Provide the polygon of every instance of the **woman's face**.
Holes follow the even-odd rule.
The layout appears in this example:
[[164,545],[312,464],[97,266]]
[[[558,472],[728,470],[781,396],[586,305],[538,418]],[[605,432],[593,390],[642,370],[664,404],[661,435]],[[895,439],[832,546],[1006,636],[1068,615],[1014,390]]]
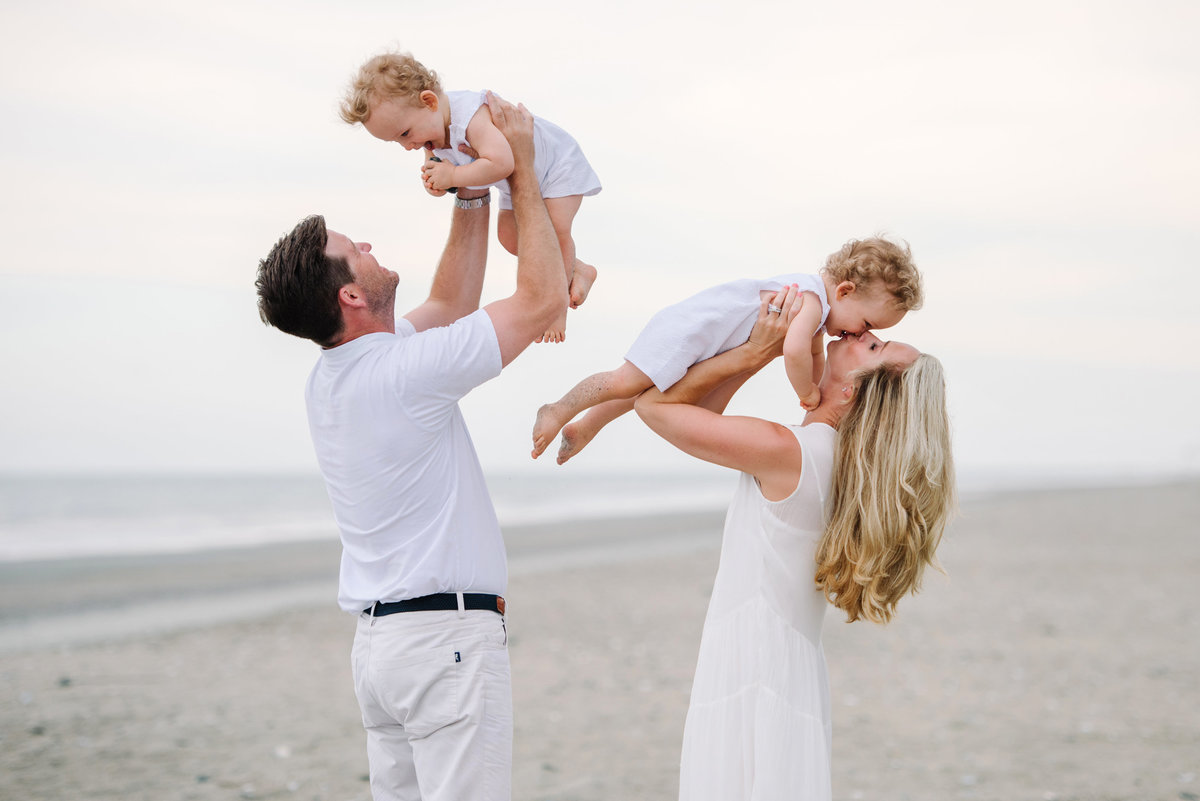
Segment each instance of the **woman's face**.
[[833,341],[828,345],[827,352],[825,379],[833,382],[842,382],[850,373],[886,362],[891,362],[906,365],[910,364],[921,354],[916,348],[905,343],[893,341],[883,341],[869,331],[859,335],[847,335]]

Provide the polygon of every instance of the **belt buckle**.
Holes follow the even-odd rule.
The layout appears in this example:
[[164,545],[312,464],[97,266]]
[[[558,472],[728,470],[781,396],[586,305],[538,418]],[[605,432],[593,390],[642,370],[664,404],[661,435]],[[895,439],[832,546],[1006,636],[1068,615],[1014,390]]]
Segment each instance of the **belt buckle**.
[[497,596],[496,601],[496,606],[498,611],[501,615],[505,615],[506,605],[505,599],[501,596]]

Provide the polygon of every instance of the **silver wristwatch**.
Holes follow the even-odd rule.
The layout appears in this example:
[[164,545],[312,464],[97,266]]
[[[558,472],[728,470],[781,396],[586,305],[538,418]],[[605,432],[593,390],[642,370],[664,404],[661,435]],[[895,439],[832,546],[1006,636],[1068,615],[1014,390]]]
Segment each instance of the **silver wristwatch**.
[[465,200],[460,197],[455,196],[454,203],[455,207],[466,210],[470,210],[482,208],[490,203],[490,192],[480,197]]

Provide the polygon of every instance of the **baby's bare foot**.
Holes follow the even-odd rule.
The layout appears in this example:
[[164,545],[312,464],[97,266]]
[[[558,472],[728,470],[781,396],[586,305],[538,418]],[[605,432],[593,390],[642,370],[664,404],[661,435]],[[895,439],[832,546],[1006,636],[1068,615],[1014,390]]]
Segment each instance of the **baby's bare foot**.
[[584,303],[597,276],[597,271],[593,266],[576,259],[574,271],[569,288],[569,300],[571,308],[577,308]]
[[538,410],[533,431],[533,449],[531,453],[532,458],[536,459],[543,453],[548,445],[562,428],[566,420],[562,419],[563,413],[557,404],[544,404]]
[[596,432],[587,429],[583,426],[576,424],[569,424],[563,428],[556,463],[562,465],[584,448],[594,436]]
[[535,341],[539,343],[560,343],[565,341],[566,315],[566,310],[565,308],[559,318],[555,321],[554,325]]

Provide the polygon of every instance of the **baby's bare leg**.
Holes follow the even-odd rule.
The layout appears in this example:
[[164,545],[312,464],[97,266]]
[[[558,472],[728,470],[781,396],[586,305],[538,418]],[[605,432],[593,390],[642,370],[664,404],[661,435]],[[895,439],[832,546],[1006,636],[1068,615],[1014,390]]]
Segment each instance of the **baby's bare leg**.
[[580,260],[576,257],[574,263],[574,272],[569,284],[569,304],[572,309],[578,308],[586,299],[597,276],[596,268]]
[[514,212],[510,209],[501,209],[498,214],[497,225],[497,237],[502,246],[511,254],[517,255],[518,238]]
[[579,421],[570,423],[563,427],[557,459],[557,463],[562,465],[586,446],[603,427],[617,418],[633,409],[636,398],[610,400],[592,407]]
[[[576,276],[576,266],[583,263],[577,261],[574,242],[571,231],[573,220],[581,204],[582,196],[575,195],[564,197],[545,199],[547,211],[559,242],[563,258],[568,287],[572,286]],[[561,342],[565,340],[565,333],[567,309],[565,305],[560,316],[537,342]],[[589,265],[585,265],[591,277],[587,282],[588,288],[594,279],[595,270]],[[569,292],[569,301],[575,296]]]
[[538,411],[533,430],[533,448],[531,456],[537,459],[562,428],[583,410],[612,400],[631,399],[654,384],[649,377],[632,364],[626,361],[617,369],[592,375],[582,380],[557,402],[543,405]]

